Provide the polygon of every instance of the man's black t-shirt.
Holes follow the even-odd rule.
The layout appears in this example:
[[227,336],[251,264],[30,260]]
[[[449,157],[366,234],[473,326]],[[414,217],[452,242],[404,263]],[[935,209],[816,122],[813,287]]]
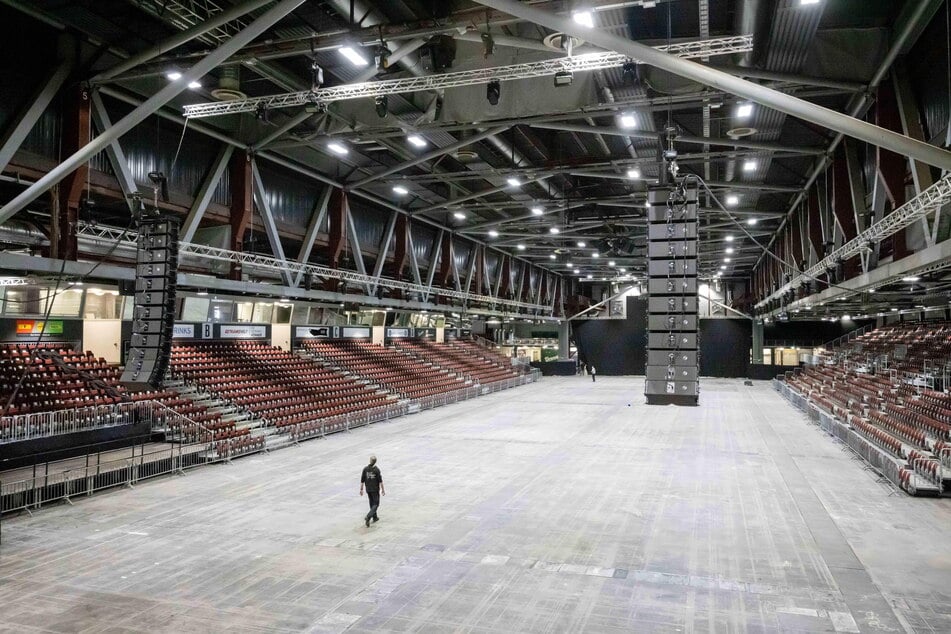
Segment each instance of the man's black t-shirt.
[[364,483],[367,493],[378,493],[382,482],[382,476],[380,470],[375,466],[368,466],[363,469],[361,476],[361,483]]

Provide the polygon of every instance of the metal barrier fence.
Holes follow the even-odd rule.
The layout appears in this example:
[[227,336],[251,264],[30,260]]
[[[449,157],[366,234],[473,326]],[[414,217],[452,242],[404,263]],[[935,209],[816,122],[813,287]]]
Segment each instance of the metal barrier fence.
[[[160,450],[140,453],[131,457],[102,462],[100,454],[87,454],[85,464],[58,469],[59,464],[74,462],[76,458],[45,464],[42,474],[33,473],[31,477],[7,483],[0,482],[0,514],[15,511],[30,511],[55,501],[64,500],[71,503],[71,498],[91,495],[97,491],[120,486],[131,486],[143,480],[172,473],[182,473],[187,469],[201,465],[227,461],[232,458],[266,450],[265,437],[241,437],[215,441],[208,429],[156,401],[141,401],[126,404],[150,422],[153,429],[198,428],[199,442],[173,444]],[[276,428],[279,433],[294,442],[366,425],[415,412],[461,401],[538,381],[542,373],[534,368],[531,373],[502,381],[472,386],[454,391],[312,422]]]
[[[101,461],[101,454],[96,454],[96,460],[91,462],[87,456],[86,464],[71,465],[58,471],[49,471],[51,464],[55,470],[57,462],[45,464],[45,473],[13,482],[0,483],[0,514],[12,511],[37,509],[50,502],[64,500],[71,503],[71,498],[91,495],[97,491],[120,486],[131,486],[140,481],[174,472],[182,472],[186,469],[208,462],[225,459],[218,456],[213,443],[204,442],[191,444],[176,444],[163,449],[136,453],[133,447],[133,456],[107,461]],[[59,461],[66,464],[74,460]]]
[[152,422],[151,414],[153,408],[145,404],[153,401],[141,401],[137,402],[125,402],[108,405],[100,405],[64,410],[0,417],[0,444],[89,430],[141,422]]

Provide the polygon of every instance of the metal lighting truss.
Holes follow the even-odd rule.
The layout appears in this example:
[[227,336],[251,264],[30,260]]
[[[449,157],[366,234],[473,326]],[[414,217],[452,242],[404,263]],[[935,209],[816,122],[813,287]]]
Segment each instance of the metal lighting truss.
[[[494,80],[503,81],[549,76],[562,72],[577,72],[613,68],[634,60],[627,56],[611,52],[602,52],[570,56],[536,62],[399,79],[366,82],[305,91],[240,100],[189,105],[184,106],[184,115],[188,118],[199,118],[307,105],[345,100],[483,84]],[[699,58],[752,51],[753,45],[752,34],[657,46],[656,50],[683,58]]]
[[951,201],[951,173],[940,179],[933,185],[831,253],[816,264],[797,276],[766,298],[756,304],[757,308],[764,306],[771,300],[780,297],[785,293],[798,287],[807,281],[817,278],[839,263],[859,254],[871,246],[938,210]]
[[[205,245],[184,242],[179,244],[180,257],[192,256],[201,259],[241,264],[243,270],[255,269],[273,272],[280,276],[287,272],[291,274],[309,274],[317,278],[334,279],[357,285],[371,285],[427,295],[438,295],[469,302],[479,302],[492,305],[526,309],[532,311],[549,312],[553,309],[551,305],[528,303],[458,290],[447,289],[363,274],[357,272],[292,261],[283,261],[277,258],[258,254],[238,252]],[[137,238],[137,233],[116,228],[81,224],[77,234],[112,243],[122,241],[134,247]]]
[[[137,5],[158,17],[172,22],[181,29],[185,30],[203,22],[224,10],[221,6],[212,0],[163,0],[159,2],[151,0],[144,2],[138,2]],[[237,19],[211,30],[198,38],[207,43],[217,45],[228,39],[248,25],[245,20]]]

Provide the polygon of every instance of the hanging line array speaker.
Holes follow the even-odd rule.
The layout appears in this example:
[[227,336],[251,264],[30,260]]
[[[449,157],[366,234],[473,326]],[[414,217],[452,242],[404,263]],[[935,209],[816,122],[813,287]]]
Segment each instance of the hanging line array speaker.
[[125,368],[120,380],[129,390],[157,389],[161,387],[169,365],[175,314],[175,302],[178,261],[179,225],[176,219],[162,216],[141,219],[138,238],[132,337]]
[[698,187],[696,180],[686,180],[680,188],[662,186],[649,188],[648,235],[648,332],[645,395],[648,404],[698,405],[699,399],[699,351],[697,253]]

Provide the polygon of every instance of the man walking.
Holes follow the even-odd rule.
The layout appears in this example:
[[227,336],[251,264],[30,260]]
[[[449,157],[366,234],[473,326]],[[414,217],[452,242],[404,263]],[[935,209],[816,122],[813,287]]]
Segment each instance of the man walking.
[[377,457],[371,455],[369,465],[364,468],[361,475],[360,495],[363,496],[365,487],[369,503],[370,510],[365,518],[365,525],[369,527],[371,520],[375,523],[379,520],[377,512],[380,502],[380,494],[385,495],[385,490],[381,473],[379,469],[376,465]]

